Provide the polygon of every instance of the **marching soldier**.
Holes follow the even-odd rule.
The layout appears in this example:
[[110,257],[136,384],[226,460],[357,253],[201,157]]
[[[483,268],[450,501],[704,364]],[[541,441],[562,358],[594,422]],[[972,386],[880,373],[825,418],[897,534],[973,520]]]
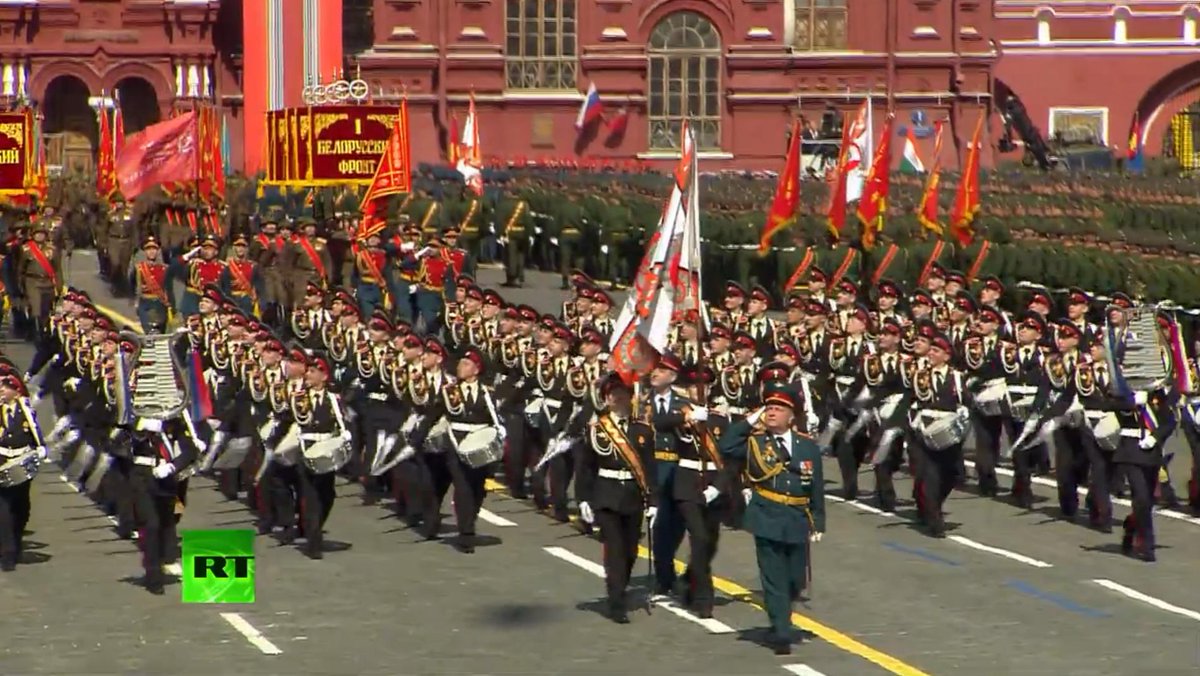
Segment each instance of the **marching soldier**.
[[169,287],[174,279],[180,279],[184,284],[184,292],[180,302],[180,310],[184,317],[189,317],[199,311],[199,302],[205,293],[205,289],[210,286],[218,286],[225,269],[224,263],[217,258],[221,246],[215,236],[209,235],[199,242],[199,249],[192,249],[170,264],[167,284]]
[[[305,376],[305,388],[293,394],[291,401],[291,414],[300,431],[302,447],[338,438],[349,444],[352,436],[345,423],[345,415],[341,398],[326,387],[332,375],[331,365],[324,357],[314,356],[308,360]],[[306,463],[299,469],[300,491],[300,506],[305,539],[304,553],[312,560],[323,559],[323,529],[336,501],[335,471],[316,471]]]
[[[31,453],[36,454],[36,462],[45,461],[48,455],[38,422],[23,381],[17,373],[9,372],[0,377],[0,465],[19,463]],[[31,479],[16,484],[0,487],[0,570],[7,572],[14,570],[22,552],[23,533],[30,517],[31,507],[30,499]]]
[[226,261],[220,281],[220,285],[224,293],[248,316],[257,316],[260,311],[260,300],[264,295],[264,284],[258,263],[248,256],[249,250],[249,240],[243,233],[233,236],[232,245],[232,254]]
[[633,418],[632,391],[616,374],[610,374],[598,388],[604,406],[588,424],[588,438],[582,448],[577,479],[580,516],[585,523],[599,527],[604,544],[603,552],[609,616],[617,624],[629,623],[625,599],[625,591],[638,555],[643,513],[652,525],[656,515],[658,498],[656,490],[657,483],[649,473],[653,469],[652,432],[649,426]]
[[132,462],[129,479],[134,505],[134,514],[140,536],[138,542],[143,555],[144,576],[143,583],[148,592],[157,595],[163,595],[163,566],[175,562],[177,542],[175,507],[180,491],[178,473],[193,463],[196,457],[195,441],[183,420],[176,418],[166,421],[143,419],[137,421],[131,438]]
[[371,317],[377,308],[388,310],[391,305],[392,280],[388,276],[387,253],[382,246],[382,240],[377,232],[366,239],[365,246],[355,247],[352,282],[359,305],[360,314],[364,317]]
[[751,292],[746,308],[744,330],[748,333],[755,343],[758,357],[765,359],[774,353],[777,347],[775,343],[776,333],[775,321],[766,315],[771,306],[771,296],[768,290],[761,286],[756,286]]
[[144,333],[165,333],[174,306],[172,290],[168,276],[168,266],[159,260],[161,249],[158,240],[151,235],[142,244],[144,259],[134,266],[131,286],[137,295],[136,312]]
[[291,290],[291,298],[295,299],[302,298],[310,282],[317,284],[322,288],[328,287],[333,264],[325,240],[316,236],[316,224],[311,218],[303,217],[298,220],[302,232],[291,240],[283,256],[283,267],[289,274],[289,278],[284,280]]
[[126,204],[122,198],[118,197],[111,215],[106,238],[107,258],[113,296],[120,298],[128,295],[132,291],[128,287],[130,264],[135,250],[136,226],[133,220],[130,206]]
[[18,284],[21,297],[25,299],[29,314],[34,324],[34,336],[40,341],[49,327],[49,321],[55,303],[64,283],[60,252],[54,244],[48,240],[49,234],[47,225],[44,220],[38,222],[33,229],[32,239],[24,244],[20,250],[18,269]]
[[920,433],[915,435],[920,459],[917,465],[924,497],[925,521],[933,537],[945,537],[943,505],[957,483],[962,465],[962,445],[965,438],[965,423],[963,427],[964,434],[949,434],[947,439],[932,439],[927,432],[935,425],[940,423],[948,416],[956,416],[965,420],[967,413],[968,395],[961,372],[952,367],[953,347],[948,337],[940,333],[931,338],[928,356],[928,368],[916,370],[912,384],[917,414],[922,423]]
[[250,243],[248,257],[255,262],[263,281],[262,310],[265,321],[272,324],[277,324],[284,318],[284,310],[291,310],[287,292],[283,282],[284,276],[282,253],[288,240],[279,230],[278,220],[272,215],[268,215],[261,223],[259,232]]
[[1171,412],[1172,404],[1167,392],[1159,391],[1151,392],[1137,391],[1132,394],[1132,401],[1123,400],[1116,412],[1120,426],[1120,440],[1114,455],[1116,466],[1128,483],[1133,510],[1123,521],[1122,552],[1148,562],[1156,561],[1156,542],[1153,521],[1154,491],[1162,461],[1162,446],[1174,430],[1175,420]]
[[743,520],[743,528],[754,536],[757,561],[771,630],[769,641],[777,655],[789,654],[795,637],[791,609],[810,580],[809,542],[819,542],[825,529],[825,508],[821,452],[814,440],[796,429],[795,414],[797,402],[792,394],[780,389],[772,389],[765,394],[763,407],[744,420],[732,424],[721,438],[721,452],[728,457],[745,461],[747,478],[751,484],[751,495]]

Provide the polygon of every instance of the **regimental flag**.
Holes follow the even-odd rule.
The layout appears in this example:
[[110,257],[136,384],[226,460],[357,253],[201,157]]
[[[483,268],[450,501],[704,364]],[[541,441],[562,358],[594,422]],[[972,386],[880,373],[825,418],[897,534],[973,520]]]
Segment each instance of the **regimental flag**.
[[1128,142],[1127,153],[1127,161],[1126,165],[1129,171],[1136,173],[1141,173],[1144,169],[1143,152],[1140,123],[1140,117],[1139,112],[1135,111],[1133,122]]
[[685,120],[682,141],[683,152],[675,173],[676,181],[659,225],[648,243],[646,252],[639,266],[634,283],[616,323],[610,346],[610,365],[628,383],[632,383],[652,369],[658,356],[668,348],[673,318],[695,311],[701,318],[701,333],[708,325],[707,309],[700,299],[701,285],[699,211],[699,176],[694,135]]
[[449,129],[447,147],[447,159],[450,166],[455,167],[458,163],[460,151],[459,143],[460,139],[460,135],[458,119],[456,114],[451,114],[449,124]]
[[125,144],[126,134],[123,119],[123,113],[118,99],[114,94],[114,107],[112,132],[113,140],[113,150],[114,166],[117,157]]
[[603,106],[597,89],[594,83],[590,83],[585,97],[582,103],[575,122],[575,126],[576,130],[582,130],[603,117]]
[[225,178],[225,163],[223,159],[223,147],[222,143],[223,123],[224,115],[215,107],[211,107],[210,112],[210,123],[209,127],[210,137],[210,160],[209,171],[211,179],[211,189],[213,197],[217,200],[224,201],[226,189]]
[[917,219],[925,230],[932,232],[940,238],[944,232],[944,227],[939,221],[940,157],[943,139],[944,121],[940,120],[935,123],[935,141],[931,167],[926,179],[922,197],[916,213]]
[[[114,145],[112,130],[109,120],[109,113],[106,106],[102,104],[98,106],[99,126],[99,146],[97,154],[96,179],[96,194],[108,199],[116,189]],[[102,99],[105,98],[102,91]]]
[[800,181],[801,129],[799,119],[793,121],[792,133],[783,170],[780,174],[772,204],[761,234],[758,252],[761,257],[769,251],[771,240],[776,233],[795,222],[800,203]]
[[360,222],[359,232],[355,236],[359,239],[364,239],[383,230],[386,225],[386,220],[375,220],[376,201],[398,194],[405,194],[411,192],[411,167],[409,125],[407,101],[406,96],[402,101],[384,152],[379,159],[376,172],[361,202],[364,217]]
[[845,202],[852,202],[860,199],[863,193],[868,164],[874,156],[873,147],[873,100],[868,96],[859,109],[855,117],[848,136],[849,144],[847,162],[847,174],[845,194]]
[[979,174],[980,170],[981,136],[987,113],[983,112],[978,120],[963,169],[951,215],[951,231],[962,246],[968,246],[974,239],[972,224],[980,208]]
[[470,99],[468,114],[463,128],[457,161],[456,168],[463,177],[466,184],[476,196],[482,196],[483,192],[482,167],[482,154],[480,146],[480,136],[474,96],[472,92]]
[[845,224],[847,195],[847,184],[852,142],[852,124],[848,114],[843,122],[843,135],[841,143],[838,162],[833,175],[829,193],[829,199],[827,207],[827,226],[831,239],[835,242],[839,240]]
[[199,153],[197,113],[190,112],[150,126],[128,138],[117,159],[116,175],[122,194],[131,201],[146,190],[158,184],[195,180],[199,172]]
[[610,137],[620,137],[625,133],[628,127],[629,119],[630,115],[627,107],[621,107],[616,115],[606,120],[605,125],[606,126]]
[[888,199],[890,188],[891,141],[894,118],[894,113],[889,113],[885,121],[880,141],[867,174],[864,191],[857,208],[856,214],[862,226],[861,243],[866,250],[873,248],[878,234],[883,229],[886,217]]
[[906,131],[904,147],[903,148],[900,170],[905,173],[921,174],[925,172],[925,167],[919,156],[913,131],[910,126]]
[[230,162],[231,154],[231,142],[228,127],[228,118],[222,114],[220,155],[221,159],[221,172],[224,177],[233,174]]

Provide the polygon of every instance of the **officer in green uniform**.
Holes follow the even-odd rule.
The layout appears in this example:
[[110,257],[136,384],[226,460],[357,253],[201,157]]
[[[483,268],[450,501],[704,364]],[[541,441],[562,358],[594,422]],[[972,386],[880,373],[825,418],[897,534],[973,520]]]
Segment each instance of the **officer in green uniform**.
[[757,559],[766,608],[771,627],[770,643],[777,655],[790,654],[794,631],[791,620],[792,606],[806,586],[810,566],[809,543],[819,541],[825,528],[825,511],[821,451],[812,438],[797,431],[793,423],[797,395],[775,386],[766,392],[763,407],[746,418],[729,426],[720,441],[721,454],[744,462],[751,493],[743,521],[743,529],[754,535]]
[[582,212],[577,204],[567,200],[553,207],[554,213],[550,216],[561,224],[561,229],[558,235],[559,245],[558,265],[561,276],[561,288],[565,290],[571,288],[570,281],[571,271],[576,270],[575,252],[579,249],[582,233]]
[[528,203],[521,199],[510,199],[501,204],[498,210],[497,228],[500,236],[499,240],[504,247],[506,279],[504,287],[521,287],[525,281],[525,260],[532,220]]

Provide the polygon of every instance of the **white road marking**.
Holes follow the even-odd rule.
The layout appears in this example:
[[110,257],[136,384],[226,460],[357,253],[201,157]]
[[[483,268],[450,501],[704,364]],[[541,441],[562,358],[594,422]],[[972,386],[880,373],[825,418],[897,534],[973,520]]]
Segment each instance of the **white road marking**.
[[255,628],[238,613],[220,613],[221,617],[226,621],[239,633],[261,652],[266,655],[276,655],[283,654],[281,650],[267,639]]
[[[1046,568],[1053,567],[1052,564],[1042,561],[1011,551],[983,544],[971,539],[962,536],[952,535],[948,539],[970,548],[1007,558],[1028,565],[1040,568]],[[902,519],[904,518],[894,513],[884,511],[861,501],[847,501],[840,496],[826,495],[826,500],[847,504],[861,511],[891,519]]]
[[481,508],[478,517],[490,524],[500,527],[516,527],[518,524],[506,518],[492,512],[486,509]]
[[[714,634],[725,634],[734,633],[734,629],[728,625],[715,619],[698,617],[669,599],[657,596],[651,599],[655,606],[662,608],[677,616],[699,625]],[[605,572],[603,566],[560,547],[545,547],[544,551],[553,556],[578,567],[600,578],[605,578]]]
[[950,535],[947,539],[967,547],[981,551],[993,554],[1031,566],[1039,568],[1052,568],[1052,564],[1039,560],[1011,551],[983,544],[971,539],[962,536],[954,535]]
[[[1157,508],[1153,512],[1157,515],[1200,526],[1200,518],[1190,516],[1177,510]],[[1036,476],[1031,479],[1032,483],[1051,488],[1057,488],[1057,483],[1051,479]],[[1125,507],[1132,507],[1132,503],[1128,499],[1113,497],[1112,503]],[[998,466],[995,470],[998,475],[1009,477],[1014,476],[1014,471]],[[1086,497],[1087,487],[1079,487],[1076,492],[1082,497]],[[972,460],[965,460],[965,466],[974,469],[976,465]]]
[[782,665],[783,669],[797,676],[825,676],[824,674],[804,664],[792,664],[790,665]]
[[1200,612],[1180,607],[1130,588],[1107,579],[1093,579],[1092,582],[1130,598],[1147,604],[1162,610],[1196,621],[1200,621]]

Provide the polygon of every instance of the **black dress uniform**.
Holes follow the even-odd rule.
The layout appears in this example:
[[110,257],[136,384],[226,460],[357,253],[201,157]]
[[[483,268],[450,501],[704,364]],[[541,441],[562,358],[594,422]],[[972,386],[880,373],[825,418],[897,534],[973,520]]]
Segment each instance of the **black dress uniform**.
[[[917,438],[921,459],[918,463],[920,489],[924,497],[925,519],[933,536],[944,537],[944,522],[941,508],[957,483],[962,464],[963,438],[942,448],[932,447],[921,433]],[[919,416],[925,417],[928,412],[936,412],[941,415],[963,415],[968,399],[962,374],[948,365],[948,360],[953,353],[953,346],[945,335],[936,335],[932,341],[931,353],[938,349],[947,356],[947,362],[935,367],[931,361],[929,368],[917,370],[913,382],[914,397]]]
[[[980,395],[972,412],[972,421],[976,442],[975,454],[976,470],[981,495],[993,497],[997,494],[998,486],[995,468],[999,457],[1003,431],[1006,425],[1003,395],[1007,388],[1006,376],[1017,374],[1016,346],[994,332],[975,336],[964,342],[963,359],[971,378],[975,380],[975,392]],[[999,326],[1003,317],[993,308],[985,307],[980,310],[978,315],[981,323]],[[994,398],[999,393],[1001,398]]]
[[[628,622],[624,595],[638,554],[643,511],[658,504],[657,485],[649,473],[653,468],[653,432],[648,425],[622,416],[614,411],[605,411],[598,414],[589,426],[588,440],[580,454],[577,493],[581,511],[591,510],[601,534],[609,611],[612,619],[619,623]],[[610,379],[604,389],[617,386]]]
[[154,594],[163,594],[163,564],[175,562],[177,543],[175,505],[179,489],[178,472],[192,464],[196,458],[195,440],[191,438],[184,422],[180,418],[166,421],[139,420],[131,436],[132,463],[129,479],[145,574],[144,583],[147,590]]
[[[33,450],[39,452],[43,461],[46,456],[44,442],[30,403],[24,396],[24,387],[19,377],[14,374],[9,374],[0,378],[0,384],[19,393],[17,398],[0,404],[0,465]],[[13,570],[21,554],[23,533],[31,513],[30,490],[33,481],[29,480],[15,485],[0,487],[0,569],[7,571]]]
[[1133,510],[1123,523],[1122,551],[1132,553],[1148,563],[1155,560],[1155,534],[1153,523],[1154,490],[1162,462],[1162,446],[1174,430],[1176,421],[1172,413],[1172,402],[1164,392],[1155,392],[1148,395],[1144,403],[1126,402],[1117,415],[1121,427],[1120,438],[1114,457],[1118,470],[1128,482]]
[[[317,389],[308,384],[305,389],[293,395],[291,404],[292,414],[299,428],[302,444],[327,440],[336,435],[349,442],[350,433],[346,428],[340,398],[325,387]],[[331,512],[336,498],[336,471],[316,472],[306,465],[299,468],[301,504],[301,514],[306,542],[305,554],[314,559],[323,558],[323,527]],[[309,369],[319,369],[328,379],[331,369],[327,361],[321,357],[314,357],[309,362]]]

